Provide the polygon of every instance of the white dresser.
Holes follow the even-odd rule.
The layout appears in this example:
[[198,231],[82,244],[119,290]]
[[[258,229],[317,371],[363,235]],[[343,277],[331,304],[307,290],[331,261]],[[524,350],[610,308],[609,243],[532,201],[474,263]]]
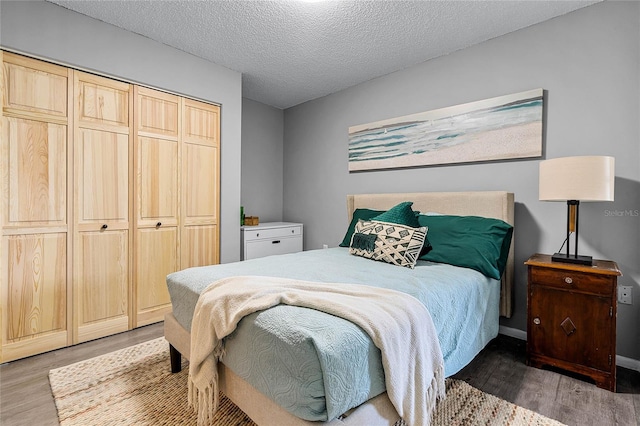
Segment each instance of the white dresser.
[[268,222],[253,226],[241,226],[241,248],[242,246],[241,260],[246,260],[273,255],[290,253],[302,251],[303,247],[303,224],[299,223],[281,222]]

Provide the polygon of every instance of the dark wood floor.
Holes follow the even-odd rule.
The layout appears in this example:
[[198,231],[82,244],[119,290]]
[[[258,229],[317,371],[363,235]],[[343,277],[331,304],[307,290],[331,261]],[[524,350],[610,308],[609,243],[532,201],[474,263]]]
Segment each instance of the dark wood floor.
[[579,378],[544,369],[538,369],[525,366],[526,350],[526,341],[499,335],[466,367],[454,377],[465,381],[479,389],[569,425],[592,425],[596,426],[625,425],[640,426],[640,372],[617,367],[617,392],[613,393],[596,387],[589,379]]
[[[617,393],[612,393],[598,388],[589,382],[552,371],[532,368],[525,365],[525,341],[501,335],[482,351],[473,362],[455,376],[482,390],[570,425],[629,425],[640,426],[640,372],[618,368],[618,380]],[[53,369],[159,337],[163,332],[162,324],[155,324],[125,333],[13,362],[0,365],[0,424],[8,426],[58,425],[56,411],[48,380],[48,371]]]
[[57,414],[50,387],[48,377],[49,370],[61,367],[153,339],[163,335],[163,323],[158,323],[112,336],[0,365],[0,426],[41,426],[58,425]]

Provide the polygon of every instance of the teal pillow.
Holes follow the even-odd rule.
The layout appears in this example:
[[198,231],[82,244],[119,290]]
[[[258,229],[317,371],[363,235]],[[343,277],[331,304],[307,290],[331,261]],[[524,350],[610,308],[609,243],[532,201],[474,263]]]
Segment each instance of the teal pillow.
[[[375,217],[387,212],[383,210],[376,210],[364,208],[359,208],[354,211],[352,219],[342,241],[339,245],[341,247],[349,247],[351,243],[351,238],[355,231],[355,227],[360,219],[367,221],[371,220]],[[416,227],[420,226],[417,221],[417,216],[419,215],[419,211],[414,211],[409,207],[409,209],[412,213],[415,219],[415,226],[409,225],[408,226]],[[427,242],[429,241],[425,242],[425,246],[429,243]],[[414,203],[410,203],[409,205],[410,206]],[[398,222],[392,222],[395,223],[400,223]]]
[[419,226],[427,226],[429,230],[429,241],[432,247],[427,253],[421,255],[419,259],[465,267],[476,270],[491,278],[500,279],[505,269],[513,232],[513,227],[502,220],[473,216],[456,216],[442,215],[436,216],[418,215]]
[[339,245],[341,247],[349,247],[351,242],[352,235],[354,234],[356,225],[360,219],[367,221],[380,214],[385,212],[384,211],[368,209],[364,208],[359,208],[354,211],[352,219],[350,223],[347,231],[342,241]]
[[370,219],[373,220],[383,222],[399,224],[415,228],[420,227],[416,214],[412,209],[413,202],[406,201],[408,202],[403,202],[380,214]]

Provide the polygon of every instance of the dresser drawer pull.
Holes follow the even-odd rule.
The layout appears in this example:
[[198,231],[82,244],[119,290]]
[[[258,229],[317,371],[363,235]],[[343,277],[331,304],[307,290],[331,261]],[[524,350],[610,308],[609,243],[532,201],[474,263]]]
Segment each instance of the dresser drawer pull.
[[273,242],[272,240],[272,244],[278,244],[282,241],[278,240],[274,240]]
[[564,280],[565,283],[568,284],[572,284],[573,282],[572,278],[570,277],[565,277]]
[[536,325],[540,325],[541,322],[539,318],[537,317],[533,319],[533,323]]

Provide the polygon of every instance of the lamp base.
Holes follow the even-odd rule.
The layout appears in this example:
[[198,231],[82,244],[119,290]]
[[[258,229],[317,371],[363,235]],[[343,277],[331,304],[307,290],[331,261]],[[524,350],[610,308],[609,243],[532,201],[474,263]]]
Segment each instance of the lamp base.
[[557,262],[577,264],[584,265],[592,266],[593,262],[591,256],[576,255],[568,255],[565,253],[555,253],[551,258],[552,262]]

